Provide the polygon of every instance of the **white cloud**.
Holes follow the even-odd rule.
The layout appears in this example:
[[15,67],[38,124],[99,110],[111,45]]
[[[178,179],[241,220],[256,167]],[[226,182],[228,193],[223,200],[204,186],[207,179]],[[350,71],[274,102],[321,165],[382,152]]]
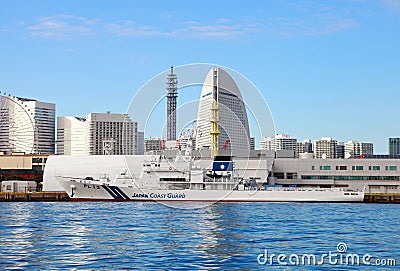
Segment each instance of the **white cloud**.
[[183,37],[204,38],[234,38],[242,36],[256,32],[259,30],[257,24],[237,23],[233,23],[225,19],[220,19],[214,24],[202,24],[198,22],[192,22],[188,23],[182,28],[175,31],[176,35]]
[[232,38],[250,33],[256,30],[255,25],[247,24],[231,24],[231,22],[224,19],[225,20],[219,20],[214,24],[203,24],[199,22],[192,21],[178,24],[178,27],[168,30],[164,30],[156,27],[138,24],[132,21],[126,21],[118,23],[107,24],[106,27],[110,33],[120,36],[133,36],[131,37],[146,36],[171,37],[180,38]]
[[318,13],[309,16],[301,21],[297,19],[285,17],[264,19],[264,22],[248,22],[234,21],[230,19],[222,18],[210,23],[204,23],[197,21],[182,22],[156,26],[141,24],[131,20],[112,22],[108,22],[101,20],[62,14],[63,15],[48,16],[39,18],[36,25],[28,26],[31,36],[35,37],[59,40],[72,40],[78,37],[85,37],[100,34],[105,34],[123,37],[153,37],[170,38],[193,39],[233,39],[254,34],[272,36],[281,36],[292,37],[330,34],[336,32],[353,27],[357,24],[351,20],[347,20],[330,16],[325,13]]
[[144,36],[169,36],[169,32],[163,32],[156,28],[151,26],[143,25],[138,24],[133,21],[129,20],[125,20],[127,21],[106,24],[105,27],[110,33],[119,36],[129,36],[133,37]]
[[61,15],[50,16],[40,17],[37,24],[29,27],[29,29],[31,36],[36,37],[53,39],[62,40],[67,40],[72,39],[79,36],[88,36],[93,35],[96,31],[96,25],[100,20],[92,20],[82,17],[61,14]]

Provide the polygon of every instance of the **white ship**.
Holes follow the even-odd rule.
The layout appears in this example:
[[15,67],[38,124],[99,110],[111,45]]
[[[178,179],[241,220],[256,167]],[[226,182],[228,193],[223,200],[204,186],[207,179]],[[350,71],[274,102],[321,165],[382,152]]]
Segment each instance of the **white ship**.
[[62,176],[55,177],[73,201],[158,201],[223,202],[362,202],[364,198],[364,191],[347,190],[343,188],[297,187],[279,187],[269,186],[265,180],[246,178],[235,169],[235,162],[229,157],[216,157],[209,169],[195,165],[193,157],[187,155],[178,157],[173,161],[165,159],[161,156],[151,156],[143,161],[142,169],[137,172],[132,172],[128,169],[123,169],[112,181],[105,176],[96,179],[92,176],[77,178]]

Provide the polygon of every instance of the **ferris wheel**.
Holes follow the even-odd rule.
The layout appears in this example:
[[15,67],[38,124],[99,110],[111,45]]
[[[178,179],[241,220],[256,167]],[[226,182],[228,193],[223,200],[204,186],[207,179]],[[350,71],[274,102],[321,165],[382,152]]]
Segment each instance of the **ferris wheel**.
[[35,143],[35,138],[36,134],[34,116],[26,103],[14,96],[8,95],[0,92],[0,151],[7,153],[19,152],[28,153],[34,153]]

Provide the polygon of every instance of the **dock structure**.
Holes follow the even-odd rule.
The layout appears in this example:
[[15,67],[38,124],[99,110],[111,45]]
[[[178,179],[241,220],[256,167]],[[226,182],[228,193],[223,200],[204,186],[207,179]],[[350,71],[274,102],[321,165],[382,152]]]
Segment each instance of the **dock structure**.
[[367,203],[395,203],[400,204],[400,193],[366,193],[364,197],[364,202]]
[[66,192],[0,192],[0,202],[36,202],[40,201],[45,202],[68,201],[72,201]]

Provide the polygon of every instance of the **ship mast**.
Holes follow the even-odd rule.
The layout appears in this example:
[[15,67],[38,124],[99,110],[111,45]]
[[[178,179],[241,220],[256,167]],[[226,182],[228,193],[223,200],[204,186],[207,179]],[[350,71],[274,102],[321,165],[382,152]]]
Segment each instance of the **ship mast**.
[[211,157],[214,158],[219,155],[218,154],[218,137],[220,133],[218,125],[219,121],[219,117],[218,114],[219,110],[218,99],[218,69],[214,67],[213,72],[213,94],[212,92],[213,99],[211,109],[212,114],[211,121],[211,128],[210,133],[212,141],[212,150]]

